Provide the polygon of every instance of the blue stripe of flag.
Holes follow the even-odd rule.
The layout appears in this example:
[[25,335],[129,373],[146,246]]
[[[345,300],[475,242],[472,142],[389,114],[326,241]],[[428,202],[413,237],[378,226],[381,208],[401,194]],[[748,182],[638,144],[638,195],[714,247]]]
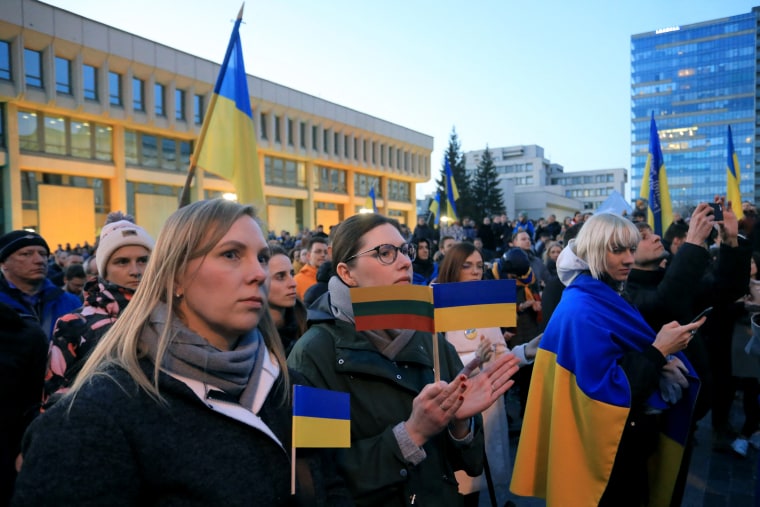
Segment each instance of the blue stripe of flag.
[[499,280],[488,280],[437,284],[433,284],[433,299],[435,308],[443,308],[464,306],[511,303],[516,303],[516,280],[501,279]]
[[347,393],[316,388],[300,385],[294,385],[294,397],[293,416],[298,416],[320,418],[350,420],[350,395]]

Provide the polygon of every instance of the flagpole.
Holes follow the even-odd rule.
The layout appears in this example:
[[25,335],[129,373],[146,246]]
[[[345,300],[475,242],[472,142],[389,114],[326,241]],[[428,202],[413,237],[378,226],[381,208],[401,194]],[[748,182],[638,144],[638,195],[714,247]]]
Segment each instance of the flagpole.
[[440,364],[438,338],[438,333],[432,333],[433,343],[433,349],[434,371],[434,378],[436,383],[440,382],[441,378],[440,373]]
[[179,205],[180,209],[190,203],[190,188],[196,171],[198,154],[201,147],[205,139],[208,128],[210,122],[204,120],[206,118],[210,118],[217,102],[218,95],[214,93],[209,104],[196,144],[189,166],[185,183],[180,198]]
[[[190,188],[196,171],[198,155],[205,139],[209,124],[208,118],[211,118],[217,101],[218,95],[216,88],[220,84],[219,80],[222,73],[220,73],[215,84],[213,93],[203,121],[199,135],[191,158],[185,183],[179,199],[179,209],[190,203]],[[230,41],[225,54],[225,57],[220,70],[226,68],[231,52],[232,45]],[[245,2],[243,2],[235,21],[237,23],[242,19]],[[238,25],[232,30],[234,34]]]

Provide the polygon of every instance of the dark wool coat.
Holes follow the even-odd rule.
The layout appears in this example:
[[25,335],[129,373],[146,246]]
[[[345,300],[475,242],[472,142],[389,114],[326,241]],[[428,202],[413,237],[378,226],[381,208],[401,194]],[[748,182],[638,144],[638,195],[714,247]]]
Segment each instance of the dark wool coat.
[[[23,445],[24,462],[17,481],[13,506],[65,505],[154,506],[232,506],[353,505],[340,480],[330,472],[333,460],[326,458],[324,451],[299,450],[299,496],[290,497],[290,476],[291,408],[282,402],[282,375],[269,393],[259,415],[276,434],[284,448],[261,431],[208,408],[184,383],[162,373],[159,379],[160,392],[167,402],[164,406],[146,394],[123,369],[113,367],[104,375],[97,376],[79,391],[73,401],[67,396],[36,419],[25,435]],[[143,359],[142,369],[152,376],[153,364]],[[311,478],[306,477],[302,471],[311,471]]]
[[[425,385],[434,382],[431,334],[418,331],[392,361],[383,355],[349,323],[332,319],[329,313],[329,293],[318,300],[309,311],[310,322],[316,318],[325,321],[311,327],[297,343],[288,358],[288,365],[305,377],[309,385],[351,393],[351,448],[339,451],[341,469],[357,504],[364,506],[403,506],[407,505],[460,506],[464,504],[453,471],[461,469],[474,476],[482,472],[484,445],[481,418],[476,417],[473,440],[469,444],[456,443],[445,430],[430,440],[423,447],[428,457],[415,466],[405,460],[391,428],[410,417],[413,400]],[[451,380],[463,366],[454,348],[443,337],[438,337],[441,360],[441,380]]]

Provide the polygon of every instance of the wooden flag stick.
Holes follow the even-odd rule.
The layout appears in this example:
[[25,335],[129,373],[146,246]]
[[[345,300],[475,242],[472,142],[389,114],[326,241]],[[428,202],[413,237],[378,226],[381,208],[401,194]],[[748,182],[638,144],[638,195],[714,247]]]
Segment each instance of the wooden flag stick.
[[296,448],[292,446],[292,453],[291,476],[291,495],[295,495],[296,491]]
[[440,374],[440,360],[439,356],[438,335],[435,331],[432,333],[433,345],[434,374],[435,382],[437,383],[441,381]]

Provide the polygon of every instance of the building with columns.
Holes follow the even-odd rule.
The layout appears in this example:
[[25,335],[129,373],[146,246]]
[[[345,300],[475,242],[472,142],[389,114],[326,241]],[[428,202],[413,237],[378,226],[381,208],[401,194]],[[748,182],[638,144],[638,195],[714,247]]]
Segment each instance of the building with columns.
[[[121,210],[134,214],[138,223],[155,235],[167,216],[176,209],[190,158],[221,65],[34,0],[3,0],[0,20],[0,232],[23,228],[39,231],[55,249],[56,244],[94,242],[108,211]],[[416,183],[429,181],[433,137],[251,75],[248,79],[265,197],[269,229],[278,232],[284,229],[292,233],[321,224],[326,228],[360,211],[374,185],[379,212],[411,225],[415,219]],[[195,177],[194,199],[220,196],[235,191],[230,182],[202,171]],[[227,39],[228,32],[216,36]]]

